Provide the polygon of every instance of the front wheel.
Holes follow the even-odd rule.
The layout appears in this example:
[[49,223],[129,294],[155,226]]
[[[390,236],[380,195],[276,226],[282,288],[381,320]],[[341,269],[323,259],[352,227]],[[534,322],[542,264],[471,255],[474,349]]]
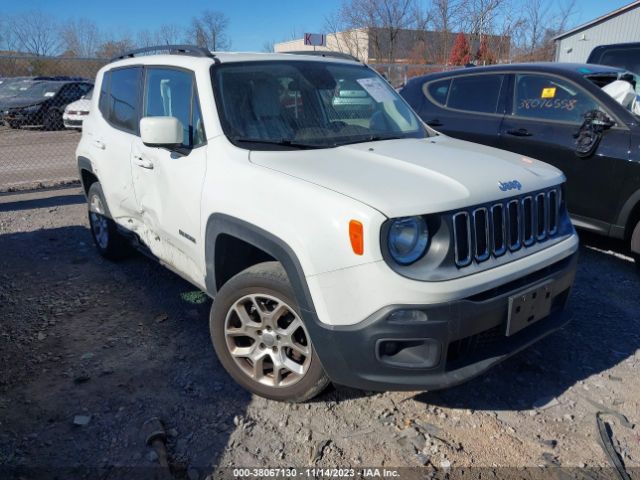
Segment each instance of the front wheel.
[[640,220],[638,220],[631,234],[630,243],[630,247],[637,269],[640,274]]
[[61,114],[55,110],[51,109],[45,113],[43,120],[43,124],[44,130],[50,131],[59,130],[62,128],[63,124]]
[[227,282],[219,291],[212,306],[210,318],[210,331],[214,347],[220,361],[230,375],[244,388],[258,395],[275,400],[295,402],[305,401],[317,395],[330,383],[314,349],[308,332],[301,318],[290,283],[284,270],[279,262],[265,262],[246,269]]

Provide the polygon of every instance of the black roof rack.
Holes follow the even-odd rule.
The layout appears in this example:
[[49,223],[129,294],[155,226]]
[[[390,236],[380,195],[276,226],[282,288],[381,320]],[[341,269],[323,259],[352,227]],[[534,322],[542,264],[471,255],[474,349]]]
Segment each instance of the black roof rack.
[[308,55],[335,58],[354,61],[360,63],[362,62],[356,57],[346,53],[331,51],[321,50],[323,51],[317,51],[310,50],[306,51],[296,51],[282,52],[285,53],[297,55]]
[[205,48],[191,45],[160,45],[142,48],[141,48],[122,53],[121,55],[114,57],[109,61],[111,62],[128,58],[132,58],[146,54],[163,53],[178,55],[186,55],[190,56],[215,58],[215,55]]

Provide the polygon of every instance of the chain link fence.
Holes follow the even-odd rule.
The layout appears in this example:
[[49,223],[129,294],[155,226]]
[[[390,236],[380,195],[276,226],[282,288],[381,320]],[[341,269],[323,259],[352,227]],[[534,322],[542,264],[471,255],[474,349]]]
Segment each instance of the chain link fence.
[[[35,188],[77,181],[77,172],[74,152],[79,140],[83,117],[88,113],[89,102],[86,98],[92,94],[92,86],[97,71],[106,63],[106,59],[85,59],[54,57],[0,56],[0,192]],[[439,65],[373,64],[373,68],[384,74],[394,87],[399,88],[411,77],[448,68]]]
[[89,102],[86,98],[91,96],[96,73],[107,61],[103,59],[85,59],[50,57],[16,56],[0,56],[0,192],[49,186],[78,180],[74,152],[80,137],[81,121],[88,111]]

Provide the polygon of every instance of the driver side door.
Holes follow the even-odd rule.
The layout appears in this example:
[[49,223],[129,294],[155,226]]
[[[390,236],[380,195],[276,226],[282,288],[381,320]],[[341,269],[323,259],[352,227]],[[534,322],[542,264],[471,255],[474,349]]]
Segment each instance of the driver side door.
[[630,132],[624,125],[616,125],[604,131],[602,139],[594,154],[584,159],[575,154],[576,142],[574,135],[582,124],[584,113],[590,110],[599,109],[612,116],[605,107],[589,93],[573,82],[565,78],[548,74],[523,72],[515,74],[510,105],[500,128],[499,148],[511,151],[552,164],[564,172],[567,178],[566,197],[568,207],[575,225],[608,234],[610,225],[615,221],[619,194],[616,173],[620,168],[620,162],[628,159]]
[[196,284],[204,285],[204,264],[201,231],[200,209],[202,189],[207,167],[206,140],[197,91],[194,73],[183,69],[162,66],[145,68],[143,97],[141,117],[168,116],[177,118],[183,126],[183,144],[174,148],[152,147],[144,144],[138,135],[132,142],[131,166],[134,190],[143,227],[140,235],[153,254]]

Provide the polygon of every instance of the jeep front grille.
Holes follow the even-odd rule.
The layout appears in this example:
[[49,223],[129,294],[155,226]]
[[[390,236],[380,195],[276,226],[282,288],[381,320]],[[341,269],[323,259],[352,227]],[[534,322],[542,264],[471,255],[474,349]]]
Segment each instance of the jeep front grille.
[[520,249],[529,247],[557,234],[561,199],[559,189],[555,188],[544,192],[539,192],[512,199],[507,199],[490,205],[457,212],[452,216],[455,263],[459,267],[469,266],[474,260],[480,264],[492,257],[500,257],[508,251],[514,252]]

